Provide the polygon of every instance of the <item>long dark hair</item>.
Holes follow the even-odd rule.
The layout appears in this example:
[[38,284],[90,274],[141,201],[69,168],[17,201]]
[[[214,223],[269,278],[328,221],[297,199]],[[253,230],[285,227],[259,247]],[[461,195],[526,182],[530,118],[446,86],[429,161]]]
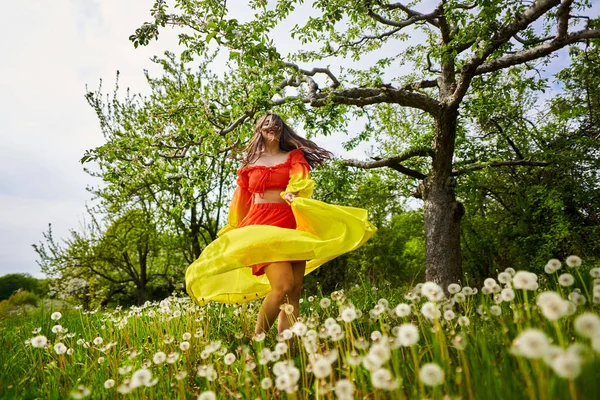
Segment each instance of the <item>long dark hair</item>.
[[[287,125],[279,115],[272,113],[268,113],[258,118],[255,124],[254,131],[254,135],[248,144],[243,150],[245,154],[242,160],[242,168],[255,162],[260,157],[260,153],[264,147],[262,132],[262,128],[275,128],[277,133],[281,133],[279,144],[280,149],[288,152],[297,149],[301,149],[304,153],[306,160],[312,168],[318,165],[323,165],[325,161],[333,158],[333,154],[327,150],[320,147],[313,142],[298,135],[291,127]],[[270,122],[267,126],[263,126],[268,116],[271,116]]]

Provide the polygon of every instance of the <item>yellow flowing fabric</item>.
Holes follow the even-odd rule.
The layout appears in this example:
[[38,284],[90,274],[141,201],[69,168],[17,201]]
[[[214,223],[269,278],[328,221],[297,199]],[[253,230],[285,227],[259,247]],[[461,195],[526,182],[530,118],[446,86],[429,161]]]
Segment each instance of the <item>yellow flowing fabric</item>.
[[266,275],[254,276],[250,266],[262,263],[295,260],[307,260],[306,275],[328,261],[342,254],[355,250],[363,244],[375,233],[376,229],[368,220],[368,215],[366,209],[334,205],[311,199],[314,183],[309,177],[309,167],[305,160],[301,150],[297,149],[290,154],[290,182],[281,196],[287,193],[294,193],[298,196],[290,203],[297,225],[296,230],[267,225],[252,225],[236,228],[250,208],[252,198],[242,174],[238,171],[238,185],[230,207],[228,223],[218,234],[218,238],[208,245],[197,260],[190,265],[186,272],[186,290],[201,306],[211,301],[233,304],[247,302],[267,296],[271,288]]

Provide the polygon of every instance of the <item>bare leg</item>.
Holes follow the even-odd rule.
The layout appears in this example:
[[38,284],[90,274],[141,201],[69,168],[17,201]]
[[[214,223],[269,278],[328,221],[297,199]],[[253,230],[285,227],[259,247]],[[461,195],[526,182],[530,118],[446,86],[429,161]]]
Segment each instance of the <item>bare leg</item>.
[[268,295],[264,299],[259,312],[255,329],[255,334],[266,333],[274,322],[280,311],[280,305],[284,303],[286,297],[291,292],[294,285],[294,277],[292,267],[290,262],[277,262],[267,265],[264,270],[272,288]]
[[291,326],[299,316],[300,303],[299,302],[303,279],[306,267],[306,262],[304,261],[291,262],[291,267],[293,271],[293,275],[294,279],[293,283],[293,287],[288,296],[288,301],[294,308],[293,315],[288,315],[282,310],[280,311],[278,319],[278,332],[280,333]]

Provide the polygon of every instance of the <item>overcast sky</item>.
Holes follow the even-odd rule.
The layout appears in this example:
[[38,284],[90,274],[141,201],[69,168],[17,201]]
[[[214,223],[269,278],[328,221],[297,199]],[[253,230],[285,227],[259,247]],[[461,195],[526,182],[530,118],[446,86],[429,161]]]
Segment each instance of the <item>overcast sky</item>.
[[[3,6],[0,18],[0,52],[3,61],[0,65],[0,274],[26,272],[39,277],[43,276],[36,263],[37,257],[31,246],[43,239],[42,234],[51,222],[56,238],[67,237],[69,229],[78,229],[85,212],[85,205],[92,198],[85,188],[99,183],[85,173],[79,161],[85,150],[101,145],[104,141],[95,114],[84,98],[86,84],[93,90],[103,78],[105,92],[112,90],[117,69],[121,72],[120,81],[121,88],[130,87],[134,93],[147,90],[142,69],[153,69],[150,56],[162,54],[166,48],[177,52],[175,31],[163,29],[159,42],[152,42],[150,46],[134,49],[128,38],[149,16],[153,0],[27,0],[10,2]],[[333,138],[322,140],[316,142],[341,155],[345,155]],[[556,68],[565,65],[565,56],[555,62]],[[360,158],[361,149],[351,155]]]

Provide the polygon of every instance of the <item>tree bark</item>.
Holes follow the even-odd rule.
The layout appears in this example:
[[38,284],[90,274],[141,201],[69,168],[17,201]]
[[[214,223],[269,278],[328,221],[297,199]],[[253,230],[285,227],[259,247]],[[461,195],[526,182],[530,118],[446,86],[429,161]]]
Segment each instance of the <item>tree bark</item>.
[[456,201],[454,191],[455,178],[452,177],[452,162],[458,113],[455,107],[443,110],[436,122],[436,134],[434,140],[434,153],[431,172],[428,177],[423,181],[421,189],[424,202],[424,214],[426,249],[426,280],[438,283],[447,291],[448,284],[459,281],[462,275],[461,253],[460,246],[460,222],[464,212],[464,208],[462,204]]

